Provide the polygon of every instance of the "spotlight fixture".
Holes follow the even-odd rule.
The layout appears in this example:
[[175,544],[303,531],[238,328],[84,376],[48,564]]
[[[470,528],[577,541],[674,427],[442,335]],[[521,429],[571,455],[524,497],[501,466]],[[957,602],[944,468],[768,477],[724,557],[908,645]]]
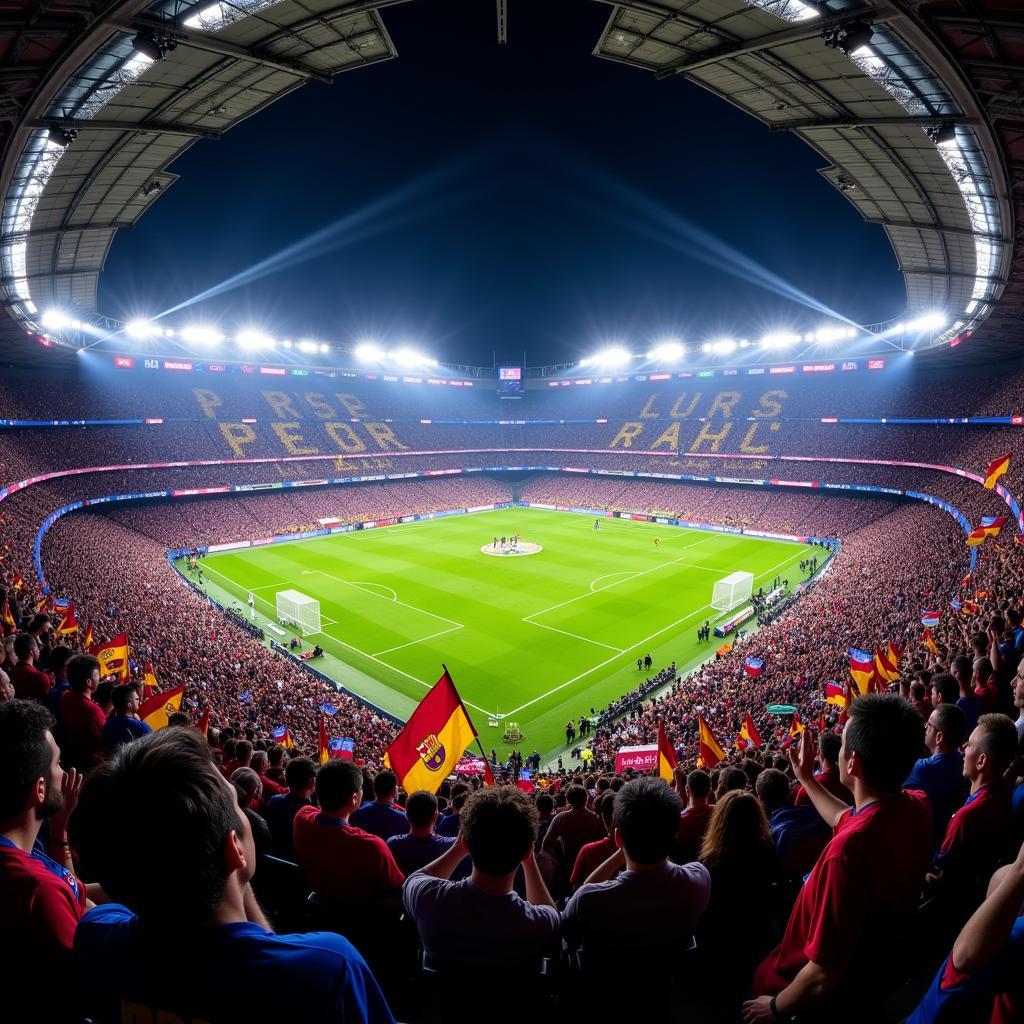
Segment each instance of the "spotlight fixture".
[[857,188],[856,182],[844,174],[840,174],[836,180],[836,185],[841,193],[849,193]]
[[956,141],[956,126],[951,122],[946,122],[942,124],[934,126],[929,130],[929,135],[933,143],[937,146],[948,145]]
[[76,140],[78,133],[76,129],[71,129],[54,124],[49,127],[48,132],[48,141],[64,149]]
[[870,44],[874,33],[873,26],[867,21],[857,20],[843,26],[827,31],[824,36],[826,45],[840,49],[848,56],[865,46]]
[[161,192],[163,187],[162,182],[154,180],[142,186],[141,192],[144,198],[148,198],[152,195]]
[[149,32],[140,32],[133,38],[132,47],[137,53],[155,62],[164,59],[167,53],[174,50],[177,44],[173,37],[167,36],[157,36]]

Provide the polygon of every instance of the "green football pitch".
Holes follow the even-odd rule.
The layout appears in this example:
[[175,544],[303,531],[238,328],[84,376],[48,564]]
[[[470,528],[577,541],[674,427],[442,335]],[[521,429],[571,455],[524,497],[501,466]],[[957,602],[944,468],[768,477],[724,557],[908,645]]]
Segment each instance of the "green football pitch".
[[[629,691],[646,677],[636,669],[636,659],[650,653],[656,669],[673,662],[683,669],[712,655],[717,642],[697,644],[697,627],[717,617],[710,604],[714,582],[737,570],[753,572],[756,590],[781,574],[794,586],[803,576],[796,565],[811,549],[800,544],[606,518],[595,532],[591,516],[515,507],[206,556],[202,563],[207,591],[248,616],[247,594],[256,597],[256,621],[273,638],[276,592],[289,588],[319,600],[322,632],[307,639],[327,652],[313,664],[341,685],[405,720],[446,663],[486,749],[509,750],[501,741],[505,718],[518,723],[524,739],[517,746],[549,755],[564,743],[565,724]],[[493,556],[481,551],[496,536],[515,534],[543,549],[533,555]]]

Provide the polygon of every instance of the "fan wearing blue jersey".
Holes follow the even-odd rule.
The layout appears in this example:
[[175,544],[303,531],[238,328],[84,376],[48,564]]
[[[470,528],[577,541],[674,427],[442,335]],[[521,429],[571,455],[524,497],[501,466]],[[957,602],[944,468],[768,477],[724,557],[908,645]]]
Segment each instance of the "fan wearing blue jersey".
[[[224,1024],[270,1020],[296,1022],[393,1022],[391,1012],[367,964],[347,940],[333,933],[274,935],[250,887],[257,857],[248,820],[239,808],[235,792],[213,764],[206,741],[192,729],[165,729],[124,746],[87,778],[73,823],[72,839],[90,873],[102,881],[113,902],[86,912],[76,931],[74,948],[91,989],[93,1016],[102,1021],[187,1020]],[[131,963],[132,970],[111,970],[111,965]]]

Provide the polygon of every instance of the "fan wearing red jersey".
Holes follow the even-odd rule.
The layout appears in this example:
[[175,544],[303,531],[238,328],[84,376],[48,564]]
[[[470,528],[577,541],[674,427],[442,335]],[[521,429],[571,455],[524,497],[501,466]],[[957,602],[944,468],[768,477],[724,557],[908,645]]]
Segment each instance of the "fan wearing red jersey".
[[924,741],[922,720],[912,705],[893,693],[858,698],[851,706],[838,761],[840,780],[854,795],[853,808],[834,796],[814,778],[815,745],[807,729],[790,755],[795,775],[823,819],[836,832],[808,877],[793,908],[781,943],[760,964],[753,980],[756,997],[743,1005],[746,1024],[820,1011],[834,1021],[863,1020],[867,1000],[884,998],[884,958],[878,957],[878,945],[883,937],[896,948],[911,924],[929,856],[931,820],[926,796],[900,789]]

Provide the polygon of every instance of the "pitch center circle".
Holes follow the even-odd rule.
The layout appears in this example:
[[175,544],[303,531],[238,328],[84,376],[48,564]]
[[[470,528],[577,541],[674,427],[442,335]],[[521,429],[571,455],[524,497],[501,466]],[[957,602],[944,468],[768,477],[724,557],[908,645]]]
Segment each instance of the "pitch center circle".
[[537,554],[543,550],[541,545],[529,542],[520,542],[514,547],[507,545],[496,547],[492,544],[486,544],[479,550],[486,555],[500,557],[518,557]]

